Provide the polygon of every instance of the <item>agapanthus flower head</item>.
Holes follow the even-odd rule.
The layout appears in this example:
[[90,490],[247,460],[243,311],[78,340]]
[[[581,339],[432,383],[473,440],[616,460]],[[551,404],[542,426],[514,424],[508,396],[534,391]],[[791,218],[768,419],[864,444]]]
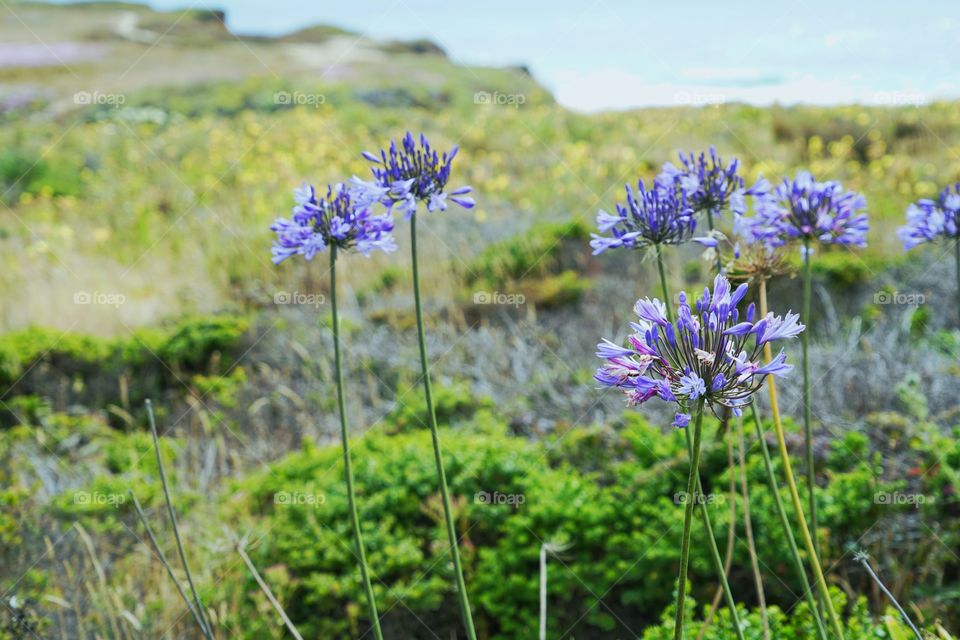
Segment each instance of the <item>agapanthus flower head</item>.
[[771,247],[783,246],[794,240],[814,241],[819,243],[864,247],[869,226],[867,215],[860,210],[866,208],[866,200],[862,194],[852,191],[845,191],[840,183],[835,181],[818,182],[809,172],[801,171],[793,180],[786,178],[767,196],[758,199],[756,218],[750,220],[751,232],[755,238]]
[[312,185],[305,184],[294,192],[295,203],[291,219],[279,218],[269,228],[277,234],[272,249],[272,258],[275,265],[294,255],[301,255],[309,261],[319,252],[333,246],[343,250],[353,249],[368,257],[373,250],[389,252],[397,248],[392,234],[394,226],[392,215],[374,215],[370,204],[358,204],[353,197],[353,192],[340,182],[329,186],[325,196],[319,196]]
[[474,199],[468,195],[473,189],[469,186],[464,186],[449,192],[445,191],[451,172],[452,163],[458,151],[456,144],[449,152],[438,153],[422,133],[418,140],[408,131],[399,146],[392,140],[388,149],[380,151],[379,155],[368,151],[362,153],[363,157],[372,163],[373,182],[369,184],[355,178],[354,185],[358,192],[356,196],[359,200],[379,201],[391,209],[396,207],[408,218],[415,214],[421,202],[425,203],[428,211],[445,211],[448,205],[448,200],[468,209],[474,206]]
[[665,163],[656,179],[656,185],[660,188],[675,186],[680,189],[696,213],[708,212],[712,215],[719,215],[727,206],[736,214],[746,213],[746,196],[764,195],[770,186],[763,178],[749,189],[745,188],[745,181],[739,174],[739,161],[735,157],[727,165],[718,154],[714,146],[710,146],[709,153],[692,154],[679,153],[680,166],[669,162]]
[[678,188],[673,187],[646,189],[643,181],[639,179],[636,193],[628,183],[626,189],[626,205],[616,204],[616,215],[600,210],[596,218],[599,233],[611,235],[592,234],[591,245],[595,255],[612,248],[637,248],[651,245],[670,244],[680,244],[690,239],[696,228],[695,214],[683,194]]
[[757,282],[790,273],[793,269],[782,249],[771,247],[755,238],[742,222],[746,218],[736,215],[734,226],[734,234],[732,238],[716,229],[706,235],[692,240],[706,247],[702,257],[706,262],[715,263],[719,259],[724,266],[723,271],[731,281],[742,282]]
[[951,187],[945,188],[936,199],[923,199],[909,206],[906,213],[906,225],[898,229],[897,235],[903,243],[905,249],[909,250],[921,244],[935,241],[941,238],[948,239],[957,239],[960,235],[960,182]]
[[797,314],[788,313],[783,317],[770,313],[764,318],[755,318],[755,307],[751,303],[742,317],[737,307],[748,291],[746,282],[733,290],[724,275],[716,275],[712,292],[708,287],[692,304],[685,292],[680,294],[675,323],[668,320],[664,303],[658,300],[640,299],[634,309],[640,321],[631,324],[634,332],[628,339],[627,348],[606,340],[598,345],[597,356],[605,361],[595,374],[595,379],[603,385],[622,390],[630,404],[639,405],[654,397],[678,404],[678,415],[674,422],[675,426],[686,426],[692,406],[702,401],[716,412],[721,407],[729,407],[738,415],[768,375],[783,376],[791,370],[782,351],[768,364],[762,364],[764,344],[798,336],[804,329]]

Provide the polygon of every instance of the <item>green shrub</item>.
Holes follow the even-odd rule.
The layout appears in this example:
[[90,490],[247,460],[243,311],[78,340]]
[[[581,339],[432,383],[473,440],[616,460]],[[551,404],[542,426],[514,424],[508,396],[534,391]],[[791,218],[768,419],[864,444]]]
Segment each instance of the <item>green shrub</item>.
[[[479,409],[490,409],[495,405],[489,397],[483,396],[477,397],[467,382],[456,382],[449,385],[440,385],[432,388],[435,414],[439,426],[445,426],[471,419]],[[400,405],[387,416],[387,422],[397,431],[415,430],[428,427],[429,421],[426,404],[422,391],[419,387],[412,387],[399,399]]]
[[493,289],[501,290],[525,277],[543,277],[563,270],[561,264],[566,256],[567,243],[576,243],[581,253],[586,250],[583,244],[589,237],[589,227],[583,222],[576,220],[566,223],[546,223],[537,225],[517,236],[488,246],[478,257],[471,261],[467,269],[466,281],[468,285],[484,284]]
[[[492,638],[527,638],[536,636],[538,603],[538,560],[541,542],[549,540],[566,546],[551,566],[549,635],[619,637],[657,622],[656,615],[672,602],[683,510],[675,495],[685,483],[686,453],[682,436],[672,430],[666,433],[631,413],[618,433],[579,428],[557,437],[556,442],[537,443],[510,436],[481,412],[457,429],[443,429],[442,438],[466,573],[479,626]],[[362,618],[363,596],[351,549],[339,447],[306,448],[273,464],[270,470],[239,482],[231,492],[243,497],[228,508],[230,519],[253,518],[258,527],[271,532],[254,552],[258,565],[284,567],[291,589],[286,607],[303,634],[315,637],[342,637]],[[440,516],[430,435],[422,428],[395,435],[371,433],[354,443],[356,484],[369,560],[381,582],[374,586],[382,611],[403,604],[433,630],[456,629],[457,622]],[[842,547],[876,522],[878,507],[873,497],[878,488],[891,488],[876,479],[876,469],[858,458],[864,441],[854,435],[845,442],[855,453],[833,455],[828,462],[829,484],[819,491],[824,528],[841,533],[828,543],[827,557],[840,557]],[[786,545],[765,480],[759,453],[753,448],[748,463],[757,544],[762,565],[783,578],[766,581],[771,603],[794,604]],[[726,534],[726,451],[710,436],[703,460],[704,489],[718,497],[710,512],[718,539]],[[715,586],[701,526],[694,529],[691,567],[694,599],[707,601]],[[799,638],[809,622],[776,614],[779,627]],[[734,576],[734,589],[744,593],[752,588],[749,575]],[[388,615],[384,625],[403,624],[404,616],[399,612]],[[737,548],[735,566],[748,563],[745,550]],[[589,607],[595,595],[603,593],[605,606]],[[463,392],[458,399],[447,406],[460,406],[470,398]],[[706,433],[714,433],[717,422],[709,420]],[[410,425],[418,420],[397,414]]]
[[540,224],[515,237],[490,245],[465,268],[465,280],[467,287],[459,297],[468,303],[475,302],[475,295],[482,290],[489,295],[503,294],[511,296],[521,304],[530,304],[546,308],[557,307],[578,301],[591,285],[590,280],[579,274],[584,270],[586,258],[589,254],[586,241],[589,237],[589,229],[585,223],[576,220],[566,223]]
[[235,345],[250,326],[248,318],[223,315],[217,316],[189,318],[179,324],[157,350],[157,354],[166,362],[194,369],[202,369],[215,352],[226,353],[229,348]]

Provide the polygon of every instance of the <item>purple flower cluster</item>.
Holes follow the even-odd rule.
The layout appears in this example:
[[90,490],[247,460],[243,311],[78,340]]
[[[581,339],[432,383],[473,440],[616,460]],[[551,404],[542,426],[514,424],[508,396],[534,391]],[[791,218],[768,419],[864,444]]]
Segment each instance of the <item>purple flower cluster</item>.
[[272,261],[277,264],[294,255],[301,255],[309,261],[320,251],[332,246],[345,250],[353,248],[367,257],[374,250],[389,252],[397,249],[392,233],[394,225],[391,215],[374,215],[370,204],[359,204],[354,197],[354,192],[341,183],[329,186],[325,197],[319,197],[313,186],[305,184],[294,192],[296,205],[292,212],[292,219],[278,218],[269,228],[277,234],[272,249]]
[[786,363],[783,349],[769,364],[763,365],[761,359],[765,343],[796,337],[804,330],[797,314],[788,313],[783,317],[771,314],[755,321],[755,306],[750,304],[742,321],[737,307],[747,293],[746,282],[732,291],[728,280],[722,275],[716,275],[712,292],[706,287],[692,310],[685,292],[680,294],[676,323],[668,319],[665,304],[657,299],[639,299],[634,308],[640,322],[631,323],[634,332],[628,339],[630,347],[624,348],[606,339],[598,345],[597,356],[606,361],[594,376],[603,385],[620,389],[632,405],[641,404],[654,397],[677,403],[679,410],[673,425],[683,427],[689,423],[692,404],[702,400],[716,412],[718,406],[730,407],[738,415],[769,374],[783,376],[793,368]]
[[960,239],[960,182],[951,187],[947,187],[941,192],[936,200],[923,199],[909,206],[906,213],[906,225],[898,229],[897,235],[903,243],[905,249],[909,250],[921,244],[935,241],[940,238]]
[[399,147],[392,140],[388,150],[381,150],[379,155],[366,151],[361,154],[374,165],[371,169],[374,180],[368,183],[354,177],[353,183],[360,200],[367,202],[380,202],[392,210],[395,206],[408,218],[415,214],[420,202],[425,202],[428,212],[447,210],[447,199],[469,210],[475,205],[473,198],[467,195],[472,191],[470,186],[461,187],[448,193],[444,191],[450,176],[452,162],[458,151],[457,145],[441,155],[432,147],[424,134],[419,136],[419,144],[411,133],[407,132]]
[[822,243],[864,247],[869,226],[867,215],[859,211],[867,206],[863,194],[851,191],[845,191],[840,183],[835,181],[820,182],[815,180],[809,172],[802,171],[792,180],[786,178],[771,193],[758,199],[756,217],[741,219],[737,225],[737,232],[746,239],[764,243],[769,247],[781,247],[794,240],[810,240]]
[[695,213],[680,190],[673,187],[646,189],[643,181],[639,179],[637,193],[633,191],[630,185],[626,184],[626,206],[617,203],[615,215],[602,210],[598,212],[596,219],[599,233],[610,233],[609,237],[592,233],[591,247],[595,256],[610,248],[638,248],[650,245],[680,244],[690,239],[696,228]]
[[662,172],[656,177],[656,185],[661,188],[674,186],[680,189],[696,213],[708,212],[712,215],[718,215],[728,206],[736,214],[741,215],[746,212],[746,195],[755,196],[765,195],[770,185],[762,179],[749,189],[745,189],[745,180],[738,174],[739,160],[735,158],[726,166],[714,147],[710,146],[709,157],[702,151],[699,155],[679,153],[680,167],[668,162],[663,165]]

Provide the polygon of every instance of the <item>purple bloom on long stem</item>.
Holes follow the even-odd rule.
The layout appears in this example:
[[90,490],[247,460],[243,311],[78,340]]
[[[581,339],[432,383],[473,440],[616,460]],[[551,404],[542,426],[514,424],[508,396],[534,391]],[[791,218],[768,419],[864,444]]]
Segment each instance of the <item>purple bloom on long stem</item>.
[[292,211],[292,219],[278,218],[269,228],[277,234],[272,249],[272,258],[275,265],[294,255],[301,255],[309,261],[319,252],[333,246],[343,250],[353,249],[368,257],[373,250],[389,252],[397,248],[392,234],[394,225],[391,215],[374,215],[369,203],[360,205],[353,199],[353,192],[341,183],[329,186],[325,196],[319,198],[313,186],[306,184],[294,191],[295,206]]
[[[701,399],[715,410],[720,406],[731,407],[737,414],[769,375],[783,376],[791,369],[782,353],[769,364],[763,365],[763,348],[766,343],[796,337],[805,328],[798,323],[796,314],[788,313],[783,317],[770,314],[754,323],[752,305],[742,319],[737,307],[748,291],[745,283],[733,290],[724,275],[716,275],[713,290],[706,289],[691,308],[686,293],[680,294],[675,323],[669,323],[663,318],[665,306],[658,300],[640,300],[635,307],[641,321],[631,324],[636,332],[629,339],[630,347],[621,347],[607,340],[599,344],[597,355],[605,361],[594,377],[602,385],[620,389],[632,404],[641,404],[654,397],[677,403],[680,414],[689,414],[695,403]],[[684,420],[678,415],[677,426],[685,426]]]
[[450,178],[452,162],[459,149],[455,145],[450,151],[439,154],[431,145],[424,134],[419,135],[419,143],[409,131],[399,146],[392,140],[388,149],[380,151],[379,155],[368,151],[362,153],[363,157],[372,163],[373,183],[366,183],[358,179],[353,180],[355,187],[362,193],[361,198],[379,201],[389,208],[398,208],[408,219],[416,213],[420,203],[426,203],[426,208],[429,212],[446,210],[449,201],[468,209],[476,204],[468,194],[473,190],[467,185],[448,192],[444,190]]
[[818,182],[807,171],[800,171],[794,180],[785,179],[769,195],[758,200],[756,217],[739,222],[738,230],[770,247],[784,246],[793,240],[864,247],[869,226],[867,214],[861,212],[867,205],[863,195],[857,192],[845,191],[840,183],[835,181]]
[[923,243],[934,242],[940,239],[960,239],[960,182],[951,187],[945,188],[936,199],[923,199],[909,206],[906,213],[906,225],[898,229],[897,235],[903,243],[905,249],[909,250]]
[[694,212],[678,188],[662,188],[647,189],[642,180],[638,180],[636,192],[626,184],[626,205],[616,204],[616,215],[600,210],[596,219],[599,232],[609,235],[592,234],[591,246],[595,255],[613,248],[639,248],[652,245],[681,244],[692,237],[696,228]]
[[739,159],[733,158],[727,165],[718,154],[715,147],[711,146],[708,154],[702,152],[698,155],[679,152],[680,167],[668,161],[663,165],[661,173],[656,177],[656,185],[660,188],[678,187],[696,213],[706,212],[712,215],[719,215],[728,206],[734,213],[741,215],[746,212],[746,196],[764,195],[769,187],[768,183],[761,179],[750,189],[745,188],[745,181],[739,174]]

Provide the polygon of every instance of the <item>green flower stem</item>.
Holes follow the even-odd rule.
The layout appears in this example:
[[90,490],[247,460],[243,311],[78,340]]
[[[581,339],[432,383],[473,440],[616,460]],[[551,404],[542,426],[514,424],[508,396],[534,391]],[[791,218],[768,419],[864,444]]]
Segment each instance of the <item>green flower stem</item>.
[[176,543],[178,552],[195,606],[198,617],[202,622],[201,629],[205,637],[209,640],[213,640],[213,630],[198,594],[187,560],[172,500],[162,459],[157,427],[151,401],[147,399],[145,404],[157,459],[158,468],[166,504]]
[[[723,272],[722,259],[719,251],[715,249],[716,257],[716,269],[718,274]],[[709,207],[706,211],[706,214],[708,226],[708,230],[712,232],[714,229],[714,225],[712,213]]]
[[744,524],[748,545],[748,550],[754,577],[756,591],[761,614],[764,640],[771,640],[770,628],[766,606],[766,598],[754,538],[751,518],[746,459],[746,441],[742,416],[737,418],[738,452],[739,456],[741,492],[743,501],[744,519]]
[[690,460],[684,516],[684,525],[681,546],[680,572],[677,587],[677,598],[674,640],[683,640],[684,605],[689,559],[689,552],[694,502],[698,502],[700,494],[697,490],[697,482],[699,478],[699,469],[703,411],[703,403],[702,398],[697,404],[692,447],[690,451]]
[[805,239],[803,256],[804,266],[803,301],[801,322],[808,328],[801,333],[803,384],[803,413],[805,445],[806,470],[808,485],[808,496],[810,519],[810,527],[813,534],[814,550],[819,561],[822,556],[819,543],[817,510],[815,493],[816,483],[814,460],[809,367],[809,340],[811,305],[812,271],[812,261],[810,255],[811,248],[809,239]]
[[667,282],[660,244],[654,245],[655,250],[661,287],[668,320],[673,324],[673,318],[672,303]]
[[[696,499],[699,504],[708,542],[708,549],[724,595],[726,603],[731,615],[731,622],[738,640],[744,640],[736,604],[726,574],[726,570],[717,546],[704,494],[698,471],[696,478]],[[687,441],[688,451],[692,459],[694,448],[700,448],[696,443],[698,437],[695,433],[693,444],[691,441],[689,429],[684,429]],[[688,491],[687,498],[688,502],[694,499],[693,495]]]
[[[731,411],[727,406],[722,409],[720,432],[720,436],[727,439],[728,451],[728,465],[731,483],[731,507],[729,513],[728,529],[729,533],[727,553],[724,563],[724,578],[728,575],[732,559],[733,545],[736,529],[736,513],[734,496],[736,471],[732,451],[732,436],[729,429],[729,423]],[[723,272],[722,257],[719,250],[714,249],[716,273],[721,276]],[[712,234],[715,227],[711,208],[707,208],[706,213],[708,229]],[[712,616],[719,602],[720,592],[718,591],[714,598],[710,613],[706,620],[708,624],[712,620]],[[703,637],[708,627],[706,623],[701,630],[698,639]],[[761,601],[763,617],[766,619],[766,611],[765,607]]]
[[201,630],[205,638],[211,638],[205,623],[196,609],[193,603],[187,595],[168,560],[164,552],[156,538],[139,502],[132,490],[128,489],[128,494],[133,504],[138,517],[146,532],[154,551],[166,570],[170,578],[194,619]]
[[417,216],[413,215],[410,219],[413,284],[420,357],[426,403],[441,496],[443,504],[445,522],[450,546],[450,550],[463,620],[469,640],[476,640],[476,633],[472,616],[458,548],[458,539],[452,514],[452,508],[442,458],[438,429],[432,395],[422,313],[418,265],[416,224]]
[[889,598],[896,608],[905,622],[913,632],[917,640],[923,640],[923,636],[914,624],[899,602],[886,586],[871,566],[867,554],[861,551],[856,554],[854,560],[860,562],[869,575],[885,595]]
[[337,399],[340,419],[344,466],[344,472],[347,490],[348,504],[356,548],[356,554],[359,561],[362,581],[372,626],[376,640],[383,640],[379,616],[371,583],[358,515],[354,487],[354,479],[351,460],[343,384],[340,339],[340,328],[337,303],[336,268],[337,249],[335,245],[330,246],[330,273],[331,283],[330,287],[332,323],[337,390]]
[[[738,613],[732,591],[729,586],[722,560],[715,540],[706,502],[698,499],[707,535],[708,548],[719,580],[723,589],[737,637],[743,639]],[[655,245],[658,269],[668,318],[673,323],[672,306],[660,246]],[[697,435],[694,439],[697,444],[691,443],[689,429],[685,429],[688,451],[692,460],[695,454],[699,459],[699,440],[700,422],[702,418],[702,410],[698,410],[698,420]],[[687,499],[687,509],[692,511],[693,490],[688,486]],[[702,487],[698,472],[695,477],[695,487],[698,495],[702,495]],[[681,601],[685,588],[685,570],[682,565],[683,579],[680,584]],[[682,615],[682,606],[678,611],[678,615]],[[677,604],[682,605],[682,601]]]
[[[814,546],[814,542],[809,530],[792,469],[779,410],[775,381],[772,375],[767,378],[772,413],[778,444],[779,452],[783,463],[785,475],[794,510],[800,525],[800,530],[813,572],[833,630],[836,637],[832,640],[843,640],[844,636],[842,627],[833,605],[822,568]],[[759,289],[760,317],[765,317],[767,313],[766,286],[765,281],[761,279]],[[772,358],[772,350],[768,341],[764,346],[764,360],[768,364]]]
[[794,569],[801,582],[805,598],[817,625],[820,640],[828,640],[826,630],[811,586],[804,568],[789,519],[780,494],[779,484],[776,477],[762,424],[759,419],[755,400],[751,404],[752,419],[755,425],[764,461],[764,465],[771,492],[773,496],[776,510],[786,537]]

